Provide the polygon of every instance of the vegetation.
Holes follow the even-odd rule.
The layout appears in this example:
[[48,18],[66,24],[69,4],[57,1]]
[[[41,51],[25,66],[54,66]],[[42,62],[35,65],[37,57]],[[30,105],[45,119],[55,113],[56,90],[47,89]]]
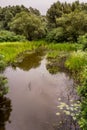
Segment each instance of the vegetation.
[[3,30],[1,31],[0,32],[0,42],[8,42],[9,40],[9,42],[22,41],[26,41],[26,37],[25,37],[21,35],[17,35],[13,32],[7,31],[8,30]]
[[73,71],[74,76],[75,74],[75,80],[78,80],[80,85],[79,86],[77,89],[78,89],[78,92],[81,98],[81,110],[79,122],[80,126],[83,130],[86,130],[87,128],[87,117],[86,119],[87,111],[87,52],[73,52],[75,53],[71,54],[70,58],[66,61],[66,66],[72,71]]
[[11,62],[9,63],[11,63],[15,61],[15,59],[19,54],[24,52],[25,51],[33,51],[37,48],[38,48],[43,45],[45,48],[45,44],[47,44],[43,41],[38,41],[40,42],[36,41],[32,41],[34,42],[6,42],[0,43],[0,54],[4,56],[4,61],[7,63]]
[[19,13],[14,17],[9,25],[11,30],[15,32],[16,34],[20,34],[26,36],[27,39],[31,41],[32,40],[43,38],[45,35],[45,23],[44,25],[43,21],[40,16],[36,16],[35,14],[30,14],[26,12],[22,11],[24,12]]
[[[1,97],[6,94],[7,94],[8,90],[7,81],[6,77],[4,77],[4,76],[0,74],[0,97]],[[0,72],[2,72],[6,66],[6,64],[3,60],[3,56],[1,54],[0,56]]]
[[[81,98],[81,110],[80,114],[81,118],[79,118],[79,123],[82,130],[86,130],[87,128],[87,3],[79,3],[79,1],[76,1],[72,3],[62,3],[58,1],[52,5],[51,6],[48,10],[46,16],[42,16],[38,10],[31,7],[27,8],[22,5],[23,6],[13,6],[3,7],[5,8],[0,7],[0,72],[1,74],[4,68],[5,68],[7,63],[11,63],[16,62],[17,57],[26,51],[30,51],[38,50],[39,47],[43,47],[47,49],[47,58],[49,62],[48,62],[47,66],[48,70],[52,73],[56,73],[61,68],[62,68],[64,72],[65,70],[71,73],[74,78],[77,82],[79,86],[78,88],[78,92]],[[0,76],[0,96],[2,96],[7,93],[8,88],[7,85],[7,79],[1,75]]]
[[75,73],[79,73],[84,67],[85,65],[86,67],[87,61],[87,54],[85,52],[81,51],[79,51],[71,53],[69,57],[66,61],[65,65],[67,65],[65,66],[69,68],[68,69],[74,73],[75,71]]

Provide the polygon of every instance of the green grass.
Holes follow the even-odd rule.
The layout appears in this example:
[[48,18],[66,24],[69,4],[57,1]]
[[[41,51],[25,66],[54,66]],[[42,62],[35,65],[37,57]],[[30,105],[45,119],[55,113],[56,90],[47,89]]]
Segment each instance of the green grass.
[[72,44],[68,43],[61,43],[63,44],[59,43],[58,44],[56,43],[51,43],[50,45],[49,43],[48,49],[51,50],[64,51],[68,51],[66,52],[78,50],[80,48],[82,48],[82,45],[79,45],[75,43]]
[[87,61],[87,53],[82,51],[78,51],[76,52],[72,52],[67,60],[66,59],[65,66],[71,71],[77,73],[77,72],[80,73],[84,67],[85,65],[86,67]]
[[29,51],[35,50],[37,48],[43,45],[44,45],[46,44],[42,41],[37,42],[39,41],[34,41],[32,42],[8,42],[0,43],[0,54],[4,56],[4,60],[7,62],[13,62],[17,56],[18,55],[23,52],[28,50]]
[[8,42],[0,43],[0,54],[4,56],[4,60],[7,62],[13,62],[17,56],[18,55],[23,52],[27,50],[31,51],[36,49],[40,47],[41,46],[47,48],[48,52],[49,52],[48,55],[48,56],[56,58],[57,54],[58,56],[58,51],[70,51],[77,50],[78,47],[80,47],[76,44],[67,44],[69,43],[61,44],[57,44],[51,43],[49,44],[44,41],[33,41],[31,42]]

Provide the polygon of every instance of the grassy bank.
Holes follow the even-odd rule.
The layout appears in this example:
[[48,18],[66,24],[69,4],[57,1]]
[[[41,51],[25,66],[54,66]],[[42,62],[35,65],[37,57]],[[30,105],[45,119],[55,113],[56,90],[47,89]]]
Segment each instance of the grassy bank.
[[0,43],[0,54],[4,56],[4,60],[7,62],[13,62],[18,55],[23,52],[29,50],[27,51],[31,51],[34,50],[40,46],[44,45],[46,44],[42,41],[37,42],[39,41],[34,42],[36,41],[32,42],[10,42]]
[[86,52],[82,51],[76,51],[78,52],[71,53],[70,57],[66,60],[65,64],[67,68],[68,68],[71,73],[72,71],[73,77],[74,75],[75,80],[77,80],[79,84],[77,88],[78,93],[81,98],[81,112],[79,116],[79,122],[80,126],[82,129],[83,130],[87,130],[87,52],[85,51]]

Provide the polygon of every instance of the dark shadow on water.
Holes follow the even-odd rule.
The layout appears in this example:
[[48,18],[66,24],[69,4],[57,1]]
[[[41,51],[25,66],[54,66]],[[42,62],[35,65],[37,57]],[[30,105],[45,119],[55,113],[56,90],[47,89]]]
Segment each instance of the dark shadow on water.
[[5,130],[5,128],[6,122],[10,122],[9,119],[11,111],[12,111],[11,106],[11,100],[9,98],[5,97],[0,97],[0,130]]
[[29,53],[27,53],[23,55],[24,59],[23,57],[22,61],[17,63],[16,67],[18,67],[23,70],[26,71],[30,70],[32,68],[36,68],[40,65],[42,57],[43,55],[44,57],[44,53],[41,49],[40,51],[32,53],[27,54]]

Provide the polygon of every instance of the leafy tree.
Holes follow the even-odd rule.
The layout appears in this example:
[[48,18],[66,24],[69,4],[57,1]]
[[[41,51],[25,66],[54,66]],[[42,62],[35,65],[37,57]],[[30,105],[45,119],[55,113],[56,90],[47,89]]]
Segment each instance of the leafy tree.
[[61,27],[57,28],[52,29],[52,31],[49,31],[46,37],[46,40],[49,42],[64,42],[65,40],[64,33],[64,29]]
[[12,21],[9,25],[11,30],[15,32],[17,34],[21,34],[25,35],[28,40],[32,40],[42,38],[45,34],[45,25],[40,16],[35,16],[37,15],[29,13],[22,11],[24,12],[19,13],[14,17]]
[[0,25],[2,29],[4,29],[9,30],[9,26],[8,25],[9,21],[11,21],[13,17],[15,17],[16,14],[21,12],[24,11],[29,12],[29,10],[22,5],[23,6],[20,6],[16,5],[18,6],[9,6],[2,8],[0,8]]
[[46,15],[48,22],[48,28],[53,28],[57,27],[56,23],[56,19],[62,17],[62,15],[71,13],[72,12],[77,11],[81,12],[79,11],[86,11],[87,13],[87,4],[83,3],[79,3],[79,1],[78,0],[74,2],[70,4],[71,3],[65,3],[67,2],[63,3],[60,3],[62,2],[58,1],[51,6],[48,10]]
[[78,12],[80,11],[73,11],[75,12],[70,12],[72,13],[62,15],[62,17],[61,18],[57,18],[56,22],[57,20],[57,26],[59,27],[63,27],[65,31],[65,36],[68,42],[69,41],[77,41],[77,39],[79,36],[80,35],[84,35],[87,31],[87,15],[84,11]]
[[38,16],[40,16],[41,15],[39,11],[40,10],[35,9],[31,7],[29,9],[30,13],[32,13]]

